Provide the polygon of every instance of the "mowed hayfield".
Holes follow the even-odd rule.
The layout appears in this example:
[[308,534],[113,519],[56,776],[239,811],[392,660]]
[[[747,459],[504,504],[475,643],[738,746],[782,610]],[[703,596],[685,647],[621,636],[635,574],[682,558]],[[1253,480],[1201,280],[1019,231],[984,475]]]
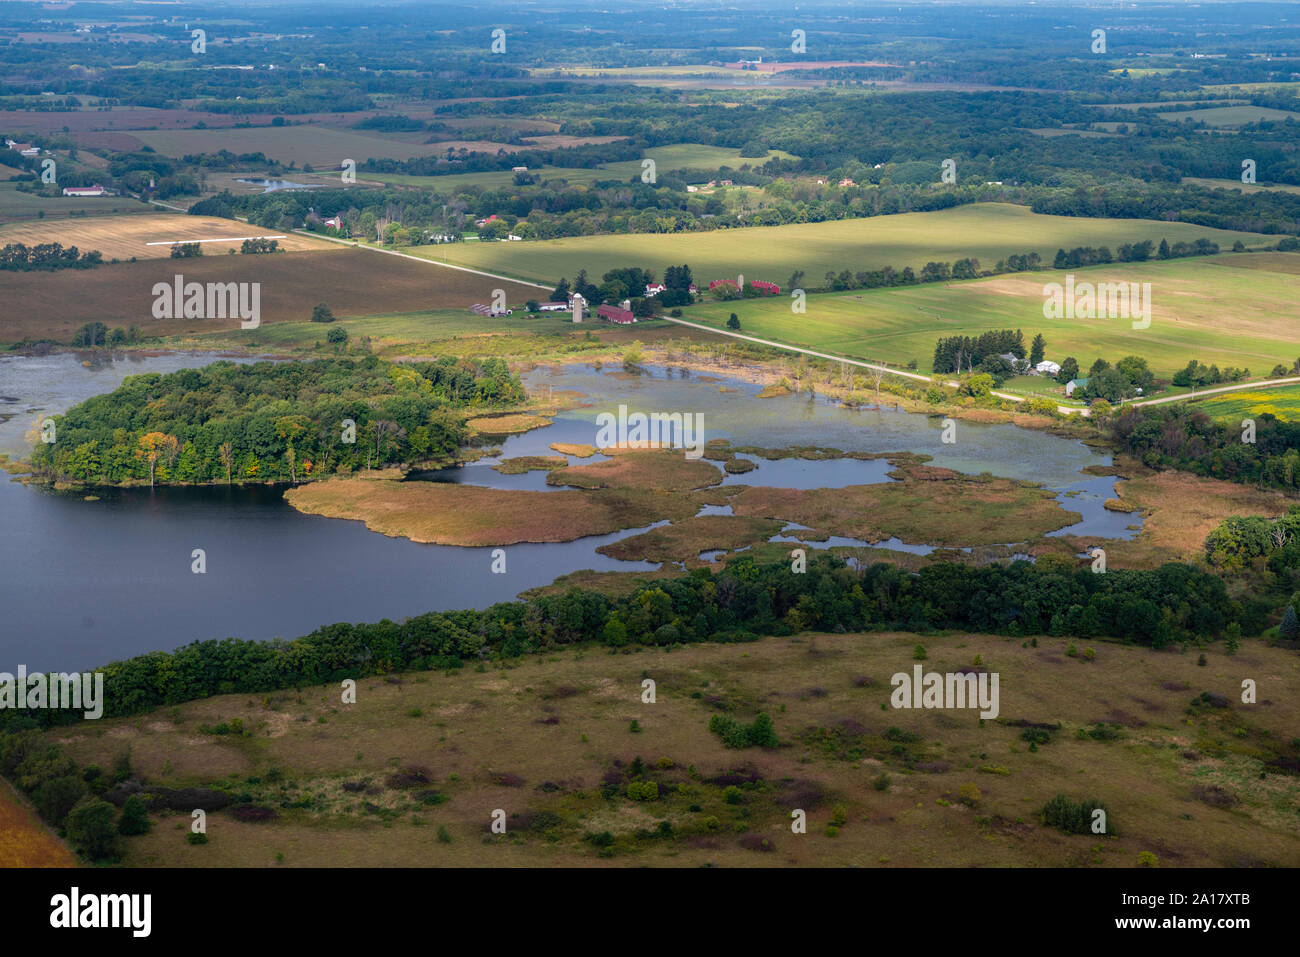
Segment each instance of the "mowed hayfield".
[[[111,327],[137,325],[144,335],[188,335],[219,331],[231,333],[250,344],[257,342],[258,330],[240,330],[238,319],[155,319],[152,314],[155,283],[172,283],[178,274],[187,282],[260,283],[261,323],[307,321],[315,304],[325,302],[338,317],[448,308],[466,308],[475,303],[490,303],[493,289],[502,288],[512,303],[536,297],[539,291],[528,286],[430,265],[368,250],[335,247],[319,251],[253,255],[210,255],[184,260],[145,260],[107,265],[88,270],[6,273],[4,283],[6,307],[0,314],[0,343],[47,337],[66,342],[84,322],[100,321]],[[324,340],[328,325],[316,324],[319,339]]]
[[[1256,417],[1266,413],[1271,414],[1280,419],[1293,422],[1300,421],[1300,387],[1294,384],[1269,388],[1253,388],[1209,397],[1194,401],[1194,407],[1216,419],[1238,422],[1242,417]],[[1300,352],[1300,344],[1294,351]]]
[[653,269],[660,277],[667,265],[688,263],[702,289],[713,279],[743,275],[748,279],[776,282],[784,287],[793,271],[804,270],[807,284],[821,284],[824,273],[910,266],[918,270],[929,261],[950,261],[973,256],[989,267],[1005,255],[1038,252],[1049,264],[1059,248],[1108,245],[1113,251],[1126,242],[1167,238],[1170,243],[1207,237],[1228,249],[1238,238],[1249,246],[1276,242],[1276,237],[1207,228],[1181,223],[1036,215],[1025,207],[1008,204],[973,204],[936,212],[912,213],[831,222],[733,229],[694,233],[606,235],[531,242],[464,244],[418,248],[419,254],[518,277],[548,282],[575,275],[580,268],[595,277],[615,268],[634,266]]
[[21,801],[7,781],[0,781],[0,868],[59,867],[77,867],[77,857],[45,827],[35,813]]
[[96,197],[43,197],[19,191],[16,183],[0,182],[0,224],[38,220],[43,212],[45,221],[70,217],[127,214],[139,215],[156,212],[157,207],[142,203],[128,196]]
[[[572,648],[445,673],[409,673],[360,680],[355,704],[342,705],[338,684],[280,692],[216,696],[143,715],[48,731],[78,763],[110,767],[128,750],[133,772],[152,785],[219,787],[268,812],[262,823],[241,822],[229,809],[208,813],[206,845],[188,845],[190,813],[154,813],[151,833],[124,840],[126,866],[802,866],[922,867],[1027,866],[1135,867],[1145,852],[1161,867],[1300,866],[1300,778],[1267,765],[1277,757],[1292,761],[1300,711],[1295,653],[1248,640],[1232,658],[1216,648],[1182,653],[1095,641],[1093,662],[1067,655],[1068,638],[1013,639],[973,634],[874,633],[766,638],[744,645],[700,644],[611,654],[606,648]],[[974,710],[894,709],[890,704],[892,674],[911,674],[918,639],[929,653],[923,669],[944,673],[980,663],[999,676],[999,715],[980,723]],[[1039,811],[1057,793],[1107,808],[1108,835],[1069,835],[1041,823]],[[771,715],[779,747],[728,749],[707,727],[718,713],[748,723],[759,711]],[[629,798],[625,776],[639,757],[657,790]],[[1188,715],[1188,705],[1204,691],[1225,695],[1226,707]],[[1054,729],[1031,751],[1020,721]],[[200,728],[240,719],[245,735],[212,735]],[[1240,703],[1242,675],[1257,681],[1259,704]],[[493,837],[488,828],[494,808],[506,812],[507,834]],[[791,833],[791,811],[807,813],[807,833]],[[642,679],[656,681],[656,703],[642,703]],[[609,832],[609,851],[585,838]]]
[[[714,170],[726,166],[737,170],[745,165],[758,166],[773,158],[798,158],[786,152],[773,150],[761,157],[742,157],[738,149],[697,144],[677,144],[648,149],[643,157],[655,160],[657,174],[684,169]],[[399,185],[420,186],[444,193],[467,187],[500,188],[513,184],[514,173],[508,170],[434,176],[413,176],[402,174],[364,174],[366,179]],[[562,179],[574,184],[587,184],[609,180],[629,180],[642,174],[642,160],[613,162],[597,168],[574,168],[543,166],[529,171],[542,182],[551,179]]]
[[308,236],[261,227],[230,219],[157,212],[154,206],[154,212],[124,217],[70,218],[56,222],[38,221],[0,226],[0,244],[21,243],[32,246],[42,243],[59,242],[65,247],[75,246],[82,251],[99,250],[106,262],[113,259],[169,259],[171,251],[170,245],[149,245],[153,243],[185,243],[200,240],[222,239],[226,242],[202,242],[204,256],[228,255],[230,250],[238,251],[244,238],[282,235],[278,242],[286,252],[319,251],[334,251],[341,248],[335,244]]
[[1072,270],[1076,283],[1151,282],[1151,327],[1135,330],[1131,319],[1047,319],[1043,313],[1045,283],[1065,283],[1066,271],[1044,270],[948,284],[936,283],[903,288],[810,295],[806,315],[793,314],[788,296],[704,304],[686,309],[684,318],[722,328],[732,311],[741,319],[742,333],[835,354],[901,365],[915,359],[921,372],[930,371],[936,339],[947,336],[970,335],[1001,328],[1022,329],[1027,343],[1039,332],[1047,339],[1046,357],[1058,361],[1073,355],[1086,370],[1098,356],[1113,363],[1129,353],[1145,357],[1158,377],[1169,378],[1193,357],[1206,364],[1249,368],[1254,376],[1266,376],[1278,362],[1290,366],[1299,354],[1295,292],[1300,279],[1300,254],[1267,252],[1091,267]]

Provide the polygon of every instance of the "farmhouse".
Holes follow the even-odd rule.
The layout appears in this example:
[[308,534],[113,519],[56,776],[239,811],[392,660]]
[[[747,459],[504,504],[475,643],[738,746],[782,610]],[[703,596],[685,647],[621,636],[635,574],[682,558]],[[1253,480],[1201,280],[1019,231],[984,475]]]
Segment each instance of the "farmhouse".
[[652,297],[666,290],[667,287],[661,283],[653,283],[645,286],[644,297]]
[[342,229],[342,224],[341,217],[335,216],[323,220],[323,225],[336,229]]
[[609,305],[601,305],[597,310],[597,315],[609,321],[619,324],[631,324],[635,322],[635,318],[631,310]]
[[107,195],[107,191],[102,185],[96,184],[89,187],[66,187],[62,190],[63,196],[83,197]]
[[1056,376],[1060,371],[1060,364],[1049,360],[1043,360],[1033,367],[1036,372],[1041,375],[1045,375]]
[[1072,396],[1076,390],[1086,387],[1089,380],[1085,378],[1074,379],[1066,384],[1065,391],[1067,396]]

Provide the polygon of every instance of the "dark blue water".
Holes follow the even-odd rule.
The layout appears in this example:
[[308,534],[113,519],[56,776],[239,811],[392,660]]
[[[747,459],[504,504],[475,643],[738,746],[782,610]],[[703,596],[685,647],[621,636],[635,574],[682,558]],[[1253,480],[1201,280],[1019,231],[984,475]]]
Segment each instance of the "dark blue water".
[[[329,622],[397,619],[431,610],[486,606],[579,569],[624,570],[656,568],[650,563],[616,561],[596,553],[596,547],[640,531],[630,530],[570,542],[508,546],[505,574],[492,573],[493,549],[418,544],[369,532],[362,523],[301,514],[283,502],[280,489],[268,486],[100,490],[98,502],[21,485],[0,474],[0,672],[17,667],[73,671],[156,649],[169,650],[199,638],[293,638]],[[597,414],[625,402],[633,410],[702,413],[707,437],[760,446],[821,445],[871,452],[913,450],[935,455],[935,464],[1040,481],[1054,488],[1082,490],[1062,505],[1086,513],[1086,521],[1072,531],[1127,534],[1136,518],[1102,511],[1099,502],[1113,495],[1114,479],[1089,479],[1079,469],[1110,460],[1074,441],[1008,426],[958,425],[958,446],[942,445],[938,420],[883,410],[854,411],[804,397],[755,400],[756,387],[737,381],[707,382],[681,372],[658,369],[638,378],[607,374],[587,367],[536,370],[527,377],[531,388],[579,389],[589,404],[561,414],[551,426],[504,440],[503,456],[554,454],[551,442],[595,443]],[[0,451],[25,453],[25,433],[44,416],[115,387],[126,374],[201,366],[214,357],[197,353],[91,361],[71,354],[47,357],[0,357]],[[830,487],[888,481],[884,461],[759,460],[756,471],[726,478],[729,483],[799,487]],[[488,460],[424,477],[508,488],[548,490],[545,471],[502,476]],[[193,574],[193,550],[205,551],[206,573]],[[910,550],[925,543],[896,543]]]

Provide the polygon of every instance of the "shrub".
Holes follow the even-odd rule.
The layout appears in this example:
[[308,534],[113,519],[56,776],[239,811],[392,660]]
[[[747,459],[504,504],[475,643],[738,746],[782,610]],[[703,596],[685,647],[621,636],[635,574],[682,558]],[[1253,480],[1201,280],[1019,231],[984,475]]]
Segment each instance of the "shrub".
[[80,799],[67,815],[66,830],[68,838],[76,848],[89,858],[96,861],[117,858],[119,849],[116,822],[116,809],[106,801],[92,796],[87,796]]
[[914,648],[913,655],[913,659],[917,661],[924,661],[927,657],[927,652],[923,645],[917,643]]
[[746,725],[728,716],[715,714],[711,718],[708,726],[710,731],[721,738],[725,746],[732,748],[759,747],[775,747],[779,745],[772,720],[766,713],[759,713],[752,724]]
[[659,788],[657,783],[652,781],[644,782],[633,781],[627,786],[627,795],[631,800],[642,801],[657,800],[659,797]]
[[120,834],[127,836],[143,835],[150,830],[151,826],[147,813],[148,809],[143,799],[138,795],[131,795],[125,802],[118,823],[118,830]]
[[200,845],[208,843],[209,839],[206,833],[200,833],[192,832],[187,835],[187,842],[191,845]]
[[847,822],[848,816],[847,807],[843,804],[837,804],[833,807],[830,822],[834,827],[843,827]]
[[310,321],[322,323],[327,323],[335,321],[335,318],[327,304],[323,303],[318,303],[313,309]]
[[1105,811],[1107,823],[1106,827],[1107,833],[1114,833],[1109,810],[1098,800],[1072,801],[1063,794],[1057,794],[1044,807],[1042,813],[1044,823],[1070,834],[1090,834],[1092,828],[1093,812],[1098,809]]

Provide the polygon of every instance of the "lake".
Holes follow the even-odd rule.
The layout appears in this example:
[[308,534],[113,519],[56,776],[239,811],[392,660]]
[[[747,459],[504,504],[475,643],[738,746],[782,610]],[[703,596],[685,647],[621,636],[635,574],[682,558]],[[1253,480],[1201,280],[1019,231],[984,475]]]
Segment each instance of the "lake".
[[[632,570],[658,567],[651,563],[618,561],[595,553],[597,547],[641,530],[628,530],[561,543],[508,546],[506,574],[492,574],[492,549],[426,545],[370,533],[362,523],[301,514],[282,501],[282,489],[274,486],[102,489],[97,502],[21,484],[0,475],[4,535],[0,536],[1,672],[25,663],[31,669],[79,670],[152,650],[170,650],[199,638],[294,638],[327,623],[401,618],[432,610],[486,606],[575,570]],[[597,415],[626,404],[631,411],[700,413],[706,437],[759,446],[816,445],[871,452],[911,450],[932,455],[934,465],[1037,481],[1060,492],[1063,507],[1084,513],[1083,523],[1065,531],[1131,538],[1135,516],[1106,512],[1100,504],[1114,494],[1114,479],[1085,476],[1080,469],[1110,458],[1074,440],[1010,426],[958,422],[956,444],[942,444],[939,419],[888,410],[852,410],[806,395],[757,400],[758,387],[739,380],[702,377],[680,369],[648,368],[643,376],[573,365],[535,370],[524,377],[530,388],[576,389],[588,397],[584,407],[562,412],[552,426],[505,439],[502,456],[552,454],[552,442],[594,443]],[[0,357],[0,451],[26,453],[25,433],[41,418],[117,386],[126,375],[202,366],[220,357],[205,353],[123,354],[112,359],[74,354]],[[757,470],[726,482],[812,488],[889,481],[884,461],[757,460]],[[418,478],[547,491],[544,472],[502,476],[486,460]],[[205,552],[206,574],[191,573],[193,549]],[[890,543],[907,551],[924,550],[924,543]]]

